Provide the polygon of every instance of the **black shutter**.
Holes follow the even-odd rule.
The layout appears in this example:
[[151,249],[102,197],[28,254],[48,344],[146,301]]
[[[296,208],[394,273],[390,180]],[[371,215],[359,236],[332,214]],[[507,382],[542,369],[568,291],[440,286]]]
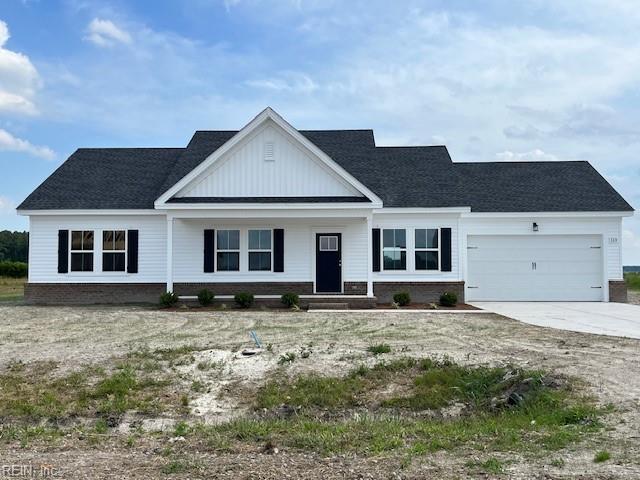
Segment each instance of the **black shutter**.
[[451,238],[452,234],[451,228],[441,228],[441,256],[442,254],[441,263],[441,271],[452,271],[452,253]]
[[204,229],[204,273],[210,273],[215,271],[214,257],[215,239],[215,229]]
[[284,229],[273,229],[273,243],[274,241],[273,250],[273,266],[274,272],[284,272]]
[[127,273],[138,273],[138,230],[128,230],[127,235]]
[[379,228],[373,228],[372,231],[372,256],[373,254],[372,263],[374,272],[380,272],[380,235],[381,233]]
[[68,273],[68,262],[69,234],[68,230],[58,230],[58,273]]

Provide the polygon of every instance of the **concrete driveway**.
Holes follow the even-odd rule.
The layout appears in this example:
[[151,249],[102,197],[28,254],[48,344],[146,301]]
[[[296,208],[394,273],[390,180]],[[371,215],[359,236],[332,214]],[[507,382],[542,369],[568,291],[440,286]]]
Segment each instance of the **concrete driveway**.
[[640,305],[634,305],[617,303],[577,302],[473,302],[473,306],[534,325],[573,331],[634,338],[640,338]]

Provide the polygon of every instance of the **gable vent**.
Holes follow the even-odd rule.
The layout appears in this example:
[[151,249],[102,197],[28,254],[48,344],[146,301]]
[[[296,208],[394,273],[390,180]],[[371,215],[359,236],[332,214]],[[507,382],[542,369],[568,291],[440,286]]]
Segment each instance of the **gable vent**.
[[273,161],[275,160],[274,147],[274,143],[272,142],[265,142],[264,147],[264,160],[267,161]]

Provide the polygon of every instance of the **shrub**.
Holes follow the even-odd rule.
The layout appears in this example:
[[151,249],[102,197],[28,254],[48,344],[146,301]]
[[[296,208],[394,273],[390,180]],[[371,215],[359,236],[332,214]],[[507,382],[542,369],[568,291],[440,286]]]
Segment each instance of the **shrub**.
[[293,293],[286,293],[281,296],[281,303],[288,307],[298,306],[299,304],[299,297],[297,294]]
[[367,349],[367,351],[374,354],[374,355],[378,355],[391,352],[391,347],[387,344],[382,343],[384,344],[380,344],[369,346]]
[[610,459],[611,457],[610,453],[608,451],[604,450],[596,453],[593,461],[596,463],[601,463],[606,461]]
[[22,278],[27,276],[28,266],[25,262],[4,261],[0,261],[0,277]]
[[410,304],[411,300],[410,294],[407,292],[401,292],[394,294],[393,297],[394,302],[400,306],[405,306]]
[[292,363],[294,362],[296,358],[296,354],[293,352],[286,352],[285,354],[281,355],[280,356],[278,362],[279,365],[283,365]]
[[213,293],[209,290],[205,289],[202,289],[198,294],[198,301],[202,306],[206,306],[210,305],[213,301],[215,297]]
[[164,307],[171,307],[176,305],[178,301],[178,295],[173,292],[166,292],[160,295],[160,304]]
[[250,293],[244,292],[242,292],[235,295],[234,299],[237,305],[241,307],[242,308],[249,308],[254,302],[254,295]]
[[444,292],[440,297],[440,305],[448,307],[452,307],[456,305],[458,300],[456,294],[452,292]]

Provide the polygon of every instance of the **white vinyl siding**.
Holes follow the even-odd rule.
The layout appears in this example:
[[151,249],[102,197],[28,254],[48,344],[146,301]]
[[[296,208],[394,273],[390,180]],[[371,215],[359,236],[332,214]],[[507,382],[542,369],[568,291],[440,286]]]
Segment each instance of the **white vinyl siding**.
[[[421,282],[456,281],[461,280],[462,273],[459,268],[459,245],[458,230],[459,216],[455,214],[439,214],[405,213],[399,214],[386,213],[374,215],[373,220],[373,228],[380,228],[382,237],[384,229],[393,229],[402,228],[406,230],[406,248],[407,254],[406,259],[406,270],[385,270],[383,264],[383,256],[381,252],[381,272],[373,272],[373,282],[404,281],[411,282]],[[451,228],[451,271],[443,272],[436,270],[421,270],[416,268],[415,253],[424,249],[416,248],[416,241],[415,230],[440,229],[442,228]],[[381,237],[381,251],[383,250],[383,243]],[[438,247],[441,248],[439,239]]]
[[[119,216],[95,215],[51,215],[51,216],[30,216],[30,240],[29,281],[34,283],[61,282],[74,283],[78,282],[99,283],[107,282],[122,283],[162,283],[166,281],[166,217],[162,215],[123,215]],[[139,231],[138,266],[139,273],[131,274],[124,272],[102,272],[103,230],[128,230],[134,229]],[[70,272],[62,275],[57,272],[58,262],[58,230],[94,230],[94,263],[92,272]]]
[[[342,273],[343,281],[367,281],[367,240],[366,221],[362,219],[321,219],[251,220],[211,219],[176,219],[174,224],[173,259],[174,282],[209,282],[226,281],[233,282],[278,281],[314,282],[315,242],[315,233],[342,233]],[[203,252],[204,229],[235,229],[240,229],[240,270],[236,272],[221,272],[205,273],[203,267],[203,255],[195,252]],[[248,263],[248,230],[284,229],[284,272],[260,271],[250,271]]]
[[[269,121],[215,162],[213,166],[205,171],[177,194],[178,197],[227,197],[296,196],[361,196],[359,192],[327,167],[323,162],[308,151],[273,122]],[[273,144],[272,155],[269,161],[265,161],[265,145]]]

